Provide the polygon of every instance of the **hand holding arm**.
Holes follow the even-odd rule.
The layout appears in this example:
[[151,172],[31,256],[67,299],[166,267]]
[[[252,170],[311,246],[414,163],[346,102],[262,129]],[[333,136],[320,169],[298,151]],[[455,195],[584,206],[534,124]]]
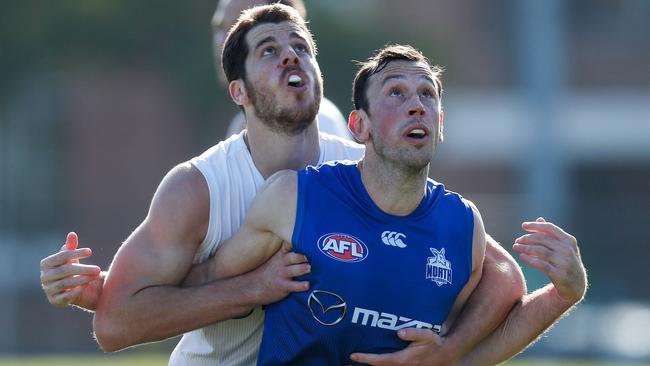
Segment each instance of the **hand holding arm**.
[[253,306],[251,296],[246,290],[247,282],[242,278],[186,288],[179,286],[191,267],[193,257],[207,230],[209,211],[209,191],[203,175],[194,167],[187,163],[174,167],[164,178],[155,194],[147,217],[120,247],[108,272],[95,315],[93,325],[97,340],[104,351],[114,351],[137,344],[160,340],[239,315]]
[[[156,192],[147,218],[121,246],[111,266],[94,319],[94,327],[97,339],[103,350],[114,351],[136,344],[160,340],[211,324],[218,321],[239,316],[260,304],[260,293],[255,291],[260,282],[254,271],[241,276],[230,277],[239,273],[236,258],[219,268],[226,271],[217,273],[217,278],[229,278],[198,286],[182,287],[183,280],[190,270],[195,252],[202,241],[207,229],[209,213],[209,192],[203,176],[194,167],[184,164],[173,169],[165,178]],[[263,254],[250,256],[266,259],[278,249],[266,251],[261,247],[254,246],[249,248],[251,254],[258,251]],[[249,252],[239,252],[240,247],[232,246],[232,250],[226,249],[223,253],[234,253],[247,260]],[[250,242],[259,243],[258,238],[271,238],[267,231]],[[256,225],[246,229],[256,231]],[[199,276],[198,283],[206,279]],[[274,212],[266,216],[274,217]],[[254,220],[253,225],[259,224]]]

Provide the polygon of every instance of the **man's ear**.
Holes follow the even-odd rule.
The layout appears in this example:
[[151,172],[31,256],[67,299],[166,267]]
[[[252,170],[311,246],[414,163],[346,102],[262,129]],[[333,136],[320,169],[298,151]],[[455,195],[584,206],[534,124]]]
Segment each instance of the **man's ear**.
[[242,79],[238,79],[230,82],[229,87],[229,92],[232,100],[239,106],[243,106],[249,103],[250,101],[244,81]]
[[440,111],[439,118],[438,137],[438,143],[442,143],[444,139],[444,111]]
[[370,125],[369,121],[368,116],[365,111],[361,110],[353,110],[350,114],[348,118],[348,127],[353,136],[360,142],[364,142],[368,140],[370,136]]

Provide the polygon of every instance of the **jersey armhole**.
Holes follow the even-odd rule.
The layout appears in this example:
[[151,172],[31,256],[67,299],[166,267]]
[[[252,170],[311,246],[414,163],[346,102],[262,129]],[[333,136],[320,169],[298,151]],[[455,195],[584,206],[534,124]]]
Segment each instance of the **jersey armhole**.
[[473,267],[473,251],[474,229],[474,212],[470,204],[463,198],[462,199],[463,203],[465,206],[467,214],[467,224],[469,236],[467,254],[468,252],[468,279],[470,278],[472,273]]
[[307,212],[307,192],[306,182],[307,178],[304,170],[297,173],[297,186],[296,209],[294,228],[292,235],[291,242],[294,249],[310,258],[310,253],[308,253],[308,248],[302,246],[301,240],[304,222],[305,212]]
[[[218,246],[216,246],[210,250],[209,243],[213,242],[217,239],[217,235],[212,218],[214,209],[219,210],[219,205],[215,201],[219,197],[214,190],[213,186],[210,184],[211,178],[209,169],[204,166],[200,160],[196,159],[192,159],[190,162],[201,174],[208,188],[209,196],[209,203],[208,226],[205,237],[197,250],[193,259],[193,264],[201,263],[207,260],[211,256]],[[216,179],[213,176],[212,179]]]

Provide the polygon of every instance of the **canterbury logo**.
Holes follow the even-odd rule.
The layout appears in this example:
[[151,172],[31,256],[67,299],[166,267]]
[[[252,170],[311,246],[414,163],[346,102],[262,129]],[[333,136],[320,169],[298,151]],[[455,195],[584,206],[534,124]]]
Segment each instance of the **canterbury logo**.
[[387,245],[395,246],[401,248],[405,248],[406,244],[402,241],[402,238],[406,238],[406,235],[402,233],[395,232],[389,231],[384,231],[381,235],[382,242]]

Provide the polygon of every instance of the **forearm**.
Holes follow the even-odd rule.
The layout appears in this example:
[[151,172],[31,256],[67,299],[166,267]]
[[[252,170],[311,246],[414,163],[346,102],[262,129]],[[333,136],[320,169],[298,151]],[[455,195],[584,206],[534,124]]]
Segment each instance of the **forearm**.
[[454,321],[449,330],[443,337],[445,343],[457,351],[457,355],[463,355],[467,353],[495,330],[507,316],[510,311],[526,292],[525,282],[520,269],[512,257],[501,248],[499,244],[488,238],[481,280],[468,300],[458,318]]
[[249,312],[257,303],[256,295],[251,287],[252,276],[245,275],[213,282],[203,285],[183,288],[175,286],[154,286],[143,289],[135,294],[121,299],[119,303],[102,302],[98,307],[94,320],[94,327],[98,341],[103,350],[112,352],[143,343],[163,340],[222,320],[229,319]]
[[511,358],[523,350],[541,336],[556,320],[573,307],[574,303],[570,303],[558,296],[554,285],[550,284],[523,297],[512,310],[504,322],[492,333],[463,358],[459,364],[465,366],[495,365]]

